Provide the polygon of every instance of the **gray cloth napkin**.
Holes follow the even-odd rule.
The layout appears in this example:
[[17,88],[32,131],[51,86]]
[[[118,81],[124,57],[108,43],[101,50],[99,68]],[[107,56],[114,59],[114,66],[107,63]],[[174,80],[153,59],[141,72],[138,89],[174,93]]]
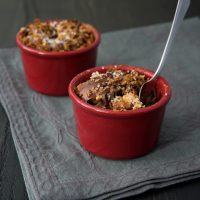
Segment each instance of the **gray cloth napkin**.
[[[78,142],[70,99],[66,97],[51,97],[39,94],[29,89],[25,80],[18,49],[0,49],[0,100],[8,115],[14,141],[19,158],[28,194],[30,199],[58,199],[115,199],[138,194],[153,188],[158,188],[195,178],[200,176],[200,93],[200,59],[199,55],[200,45],[200,21],[197,17],[185,21],[178,34],[173,50],[170,55],[163,73],[170,83],[173,90],[173,96],[167,108],[158,145],[152,152],[145,156],[135,159],[123,161],[116,161],[100,158],[84,150]],[[108,33],[102,35],[102,42],[99,49],[98,65],[111,64],[129,64],[143,66],[154,70],[159,61],[170,27],[169,23]]]

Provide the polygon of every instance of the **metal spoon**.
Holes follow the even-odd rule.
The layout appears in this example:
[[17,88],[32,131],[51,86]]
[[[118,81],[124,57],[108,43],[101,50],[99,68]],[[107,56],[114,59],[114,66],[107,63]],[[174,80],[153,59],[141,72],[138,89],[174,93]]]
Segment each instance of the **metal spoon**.
[[178,1],[175,14],[171,28],[166,44],[164,50],[159,64],[156,71],[152,77],[142,85],[139,91],[139,98],[145,105],[148,104],[149,99],[153,97],[151,96],[155,96],[155,86],[156,78],[159,76],[164,65],[169,52],[170,52],[174,39],[178,29],[179,29],[180,25],[181,24],[188,9],[190,4],[190,0],[178,0]]

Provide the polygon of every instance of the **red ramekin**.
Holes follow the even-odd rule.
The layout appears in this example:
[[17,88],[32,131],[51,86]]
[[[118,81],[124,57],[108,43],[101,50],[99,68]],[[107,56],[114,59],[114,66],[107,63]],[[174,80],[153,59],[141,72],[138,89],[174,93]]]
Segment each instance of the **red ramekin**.
[[95,37],[95,41],[89,46],[85,48],[79,49],[73,51],[59,52],[45,52],[30,48],[24,45],[19,39],[20,32],[17,33],[16,37],[16,41],[21,53],[21,56],[25,74],[26,79],[30,87],[34,90],[44,94],[57,96],[61,96],[68,95],[68,91],[67,89],[70,82],[73,77],[79,73],[87,69],[96,65],[97,52],[97,48],[100,42],[100,33],[92,26],[88,24],[83,24],[93,31]]
[[[98,71],[100,72],[104,72],[112,66],[101,66],[103,67],[98,67],[87,70],[79,74],[73,78],[69,85],[69,95],[72,101],[77,131],[80,142],[85,149],[99,156],[111,159],[130,159],[144,155],[151,151],[155,146],[158,140],[166,106],[170,99],[171,95],[171,89],[167,81],[163,77],[159,77],[156,84],[157,92],[161,97],[159,101],[148,107],[130,111],[114,111],[93,106],[85,102],[76,95],[74,89],[78,84],[88,80],[92,72]],[[153,72],[146,69],[133,66],[123,65],[116,65],[117,69],[125,70],[129,70],[133,69],[144,74],[148,77],[152,77]]]

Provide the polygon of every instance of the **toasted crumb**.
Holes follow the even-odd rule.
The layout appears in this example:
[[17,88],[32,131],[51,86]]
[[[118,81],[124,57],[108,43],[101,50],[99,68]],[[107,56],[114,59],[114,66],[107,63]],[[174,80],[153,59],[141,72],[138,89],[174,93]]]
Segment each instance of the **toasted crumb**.
[[20,29],[20,41],[25,45],[34,49],[41,50],[41,51],[54,52],[71,51],[89,46],[90,45],[94,42],[95,38],[94,34],[93,33],[89,28],[82,23],[77,20],[70,20],[52,21],[42,22],[38,19],[37,18],[34,22]]
[[91,74],[90,79],[82,83],[77,86],[76,91],[77,95],[85,101],[93,105],[103,108],[110,109],[114,111],[120,111],[135,110],[140,108],[144,108],[145,106],[140,100],[138,96],[139,90],[141,86],[147,79],[144,74],[139,73],[134,70],[130,70],[126,71],[115,69],[117,68],[113,68],[108,70],[104,73],[94,72]]

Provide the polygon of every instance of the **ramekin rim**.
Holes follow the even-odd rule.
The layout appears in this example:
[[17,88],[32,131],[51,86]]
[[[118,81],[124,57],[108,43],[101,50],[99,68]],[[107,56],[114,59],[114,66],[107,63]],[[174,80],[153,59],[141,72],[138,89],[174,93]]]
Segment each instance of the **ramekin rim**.
[[[106,65],[104,66],[100,66],[88,69],[78,74],[71,80],[69,85],[68,90],[69,95],[72,100],[72,101],[76,101],[81,107],[87,109],[88,111],[106,116],[119,117],[125,117],[141,115],[142,114],[151,112],[161,107],[166,105],[169,101],[171,97],[172,93],[171,88],[167,80],[162,76],[158,78],[165,84],[167,88],[166,89],[167,91],[158,102],[154,103],[154,104],[144,108],[136,109],[138,110],[122,111],[115,111],[107,109],[96,107],[85,102],[75,93],[74,89],[75,83],[79,80],[81,76],[85,75],[103,68],[108,68],[114,65]],[[116,66],[119,68],[127,67],[130,68],[137,70],[141,70],[148,74],[152,76],[153,72],[153,71],[146,68],[136,66],[132,65],[122,64],[121,63],[113,66]]]
[[[84,53],[91,50],[95,48],[100,44],[101,40],[101,35],[99,31],[92,25],[91,24],[82,22],[85,25],[89,27],[92,31],[95,37],[95,41],[90,45],[88,47],[77,49],[72,51],[56,52],[48,52],[42,51],[35,49],[29,47],[23,44],[19,39],[20,31],[17,32],[16,37],[16,42],[19,48],[25,51],[38,56],[45,57],[59,57],[68,56],[72,56]],[[54,21],[60,21],[58,20],[51,20]],[[46,21],[48,21],[47,19]]]

